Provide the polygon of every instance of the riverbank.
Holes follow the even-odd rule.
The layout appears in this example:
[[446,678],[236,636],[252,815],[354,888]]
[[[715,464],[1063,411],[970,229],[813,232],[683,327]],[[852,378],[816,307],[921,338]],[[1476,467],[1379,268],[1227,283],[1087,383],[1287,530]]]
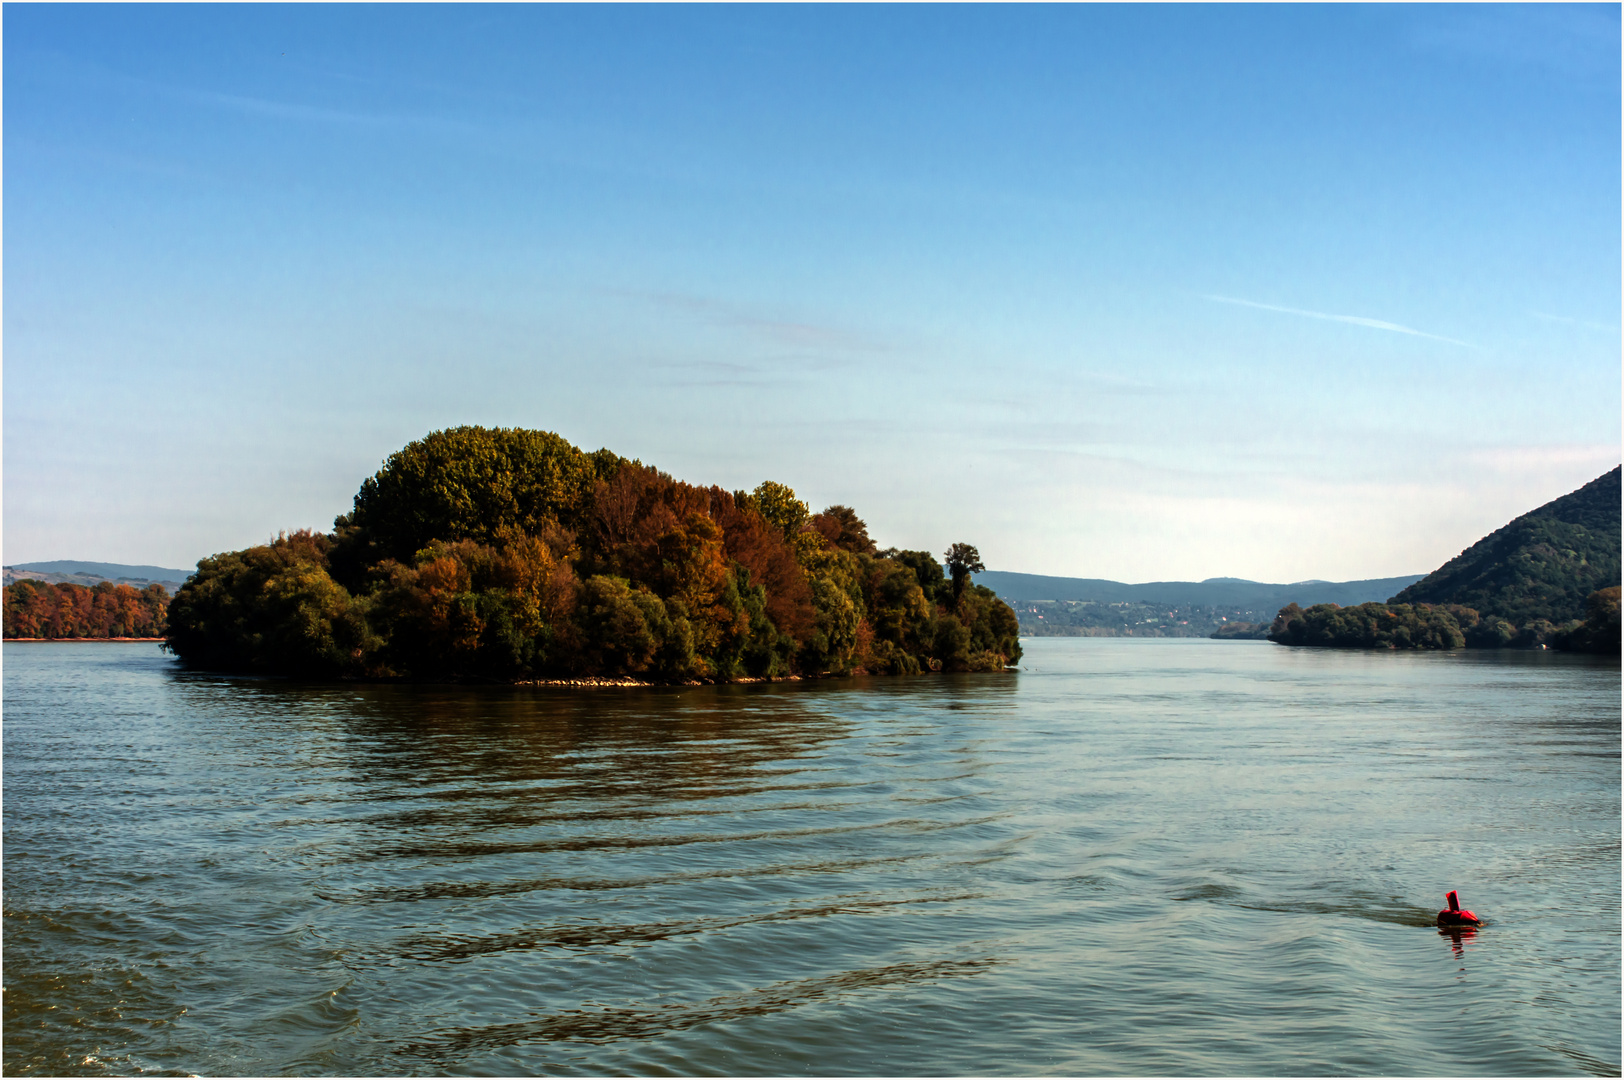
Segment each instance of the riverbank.
[[639,680],[631,677],[590,677],[574,679],[542,679],[516,680],[511,685],[524,686],[578,688],[620,687],[626,688],[639,687],[730,685],[793,682],[803,681],[809,676],[797,675],[772,677],[744,677],[723,681],[688,680],[682,681]]
[[149,643],[162,644],[167,639],[160,637],[79,637],[47,638],[31,637],[25,638],[7,637],[2,640],[6,643]]

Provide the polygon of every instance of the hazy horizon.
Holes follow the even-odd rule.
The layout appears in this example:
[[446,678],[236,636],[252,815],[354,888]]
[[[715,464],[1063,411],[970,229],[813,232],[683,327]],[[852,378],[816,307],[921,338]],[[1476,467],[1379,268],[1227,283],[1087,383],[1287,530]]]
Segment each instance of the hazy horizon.
[[742,488],[777,479],[814,506],[853,505],[881,545],[938,551],[965,540],[1001,571],[1124,581],[1358,581],[1428,572],[1513,518],[1578,488],[1620,462],[1620,23],[1618,6],[930,7],[15,6],[5,8],[5,565],[98,554],[128,564],[178,567],[300,527],[326,528],[389,453],[432,430],[465,424],[551,429],[587,451],[605,446],[692,482]]
[[[195,567],[162,566],[147,564],[127,564],[109,560],[73,559],[44,559],[4,563],[5,568],[35,572],[72,573],[70,569],[45,570],[41,567],[54,565],[63,567],[82,566],[102,566],[133,570],[191,573],[195,572]],[[1270,582],[1224,576],[1203,579],[1195,584],[1227,582],[1267,585],[1341,584],[1323,579],[1305,579],[1288,582]],[[989,568],[988,572],[1030,577],[1057,577],[1063,580],[1113,580],[1088,576],[1066,575],[1049,575]],[[1148,584],[1174,581],[1166,578],[1139,582],[1119,582],[1119,584]],[[1393,575],[1392,579],[1425,576],[1423,572],[1409,575]],[[1355,580],[1391,580],[1386,578]]]

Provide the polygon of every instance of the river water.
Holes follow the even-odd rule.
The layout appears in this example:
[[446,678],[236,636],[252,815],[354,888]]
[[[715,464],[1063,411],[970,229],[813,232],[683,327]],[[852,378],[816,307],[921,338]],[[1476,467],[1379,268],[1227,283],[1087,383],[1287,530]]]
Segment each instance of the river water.
[[[1297,650],[1242,640],[1032,639],[1020,673],[641,690],[300,685],[186,673],[151,644],[4,646],[4,1072],[9,1075],[161,1072],[217,1074],[1619,1074],[1620,1058],[1620,669],[1617,661],[1535,653],[1387,654]],[[1431,925],[1448,888],[1486,920],[1480,932],[1451,938]]]

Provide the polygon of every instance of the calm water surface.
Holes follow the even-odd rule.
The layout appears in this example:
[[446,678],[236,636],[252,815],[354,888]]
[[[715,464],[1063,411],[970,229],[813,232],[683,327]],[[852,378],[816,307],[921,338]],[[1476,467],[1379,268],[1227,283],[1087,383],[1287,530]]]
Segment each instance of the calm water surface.
[[[1399,655],[1298,651],[1248,641],[1033,640],[1020,674],[861,680],[756,687],[578,691],[298,685],[187,674],[151,645],[4,646],[4,1072],[14,1075],[156,1072],[222,1074],[636,1073],[641,1074],[1619,1074],[1620,1059],[1620,679],[1618,663],[1547,654]],[[1487,923],[1456,941],[1431,925],[1450,887]]]

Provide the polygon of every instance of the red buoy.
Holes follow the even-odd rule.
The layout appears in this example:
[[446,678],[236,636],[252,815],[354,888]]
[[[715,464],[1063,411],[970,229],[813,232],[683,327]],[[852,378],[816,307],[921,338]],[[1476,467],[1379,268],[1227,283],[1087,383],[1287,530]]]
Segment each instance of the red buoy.
[[1473,912],[1460,908],[1456,891],[1451,890],[1447,895],[1448,907],[1438,913],[1437,922],[1439,926],[1481,926],[1481,921]]

